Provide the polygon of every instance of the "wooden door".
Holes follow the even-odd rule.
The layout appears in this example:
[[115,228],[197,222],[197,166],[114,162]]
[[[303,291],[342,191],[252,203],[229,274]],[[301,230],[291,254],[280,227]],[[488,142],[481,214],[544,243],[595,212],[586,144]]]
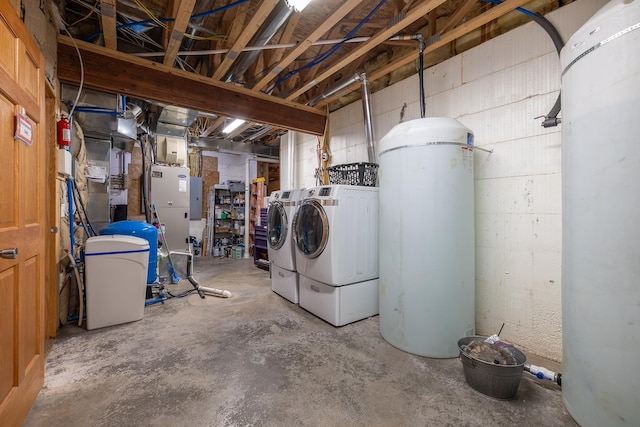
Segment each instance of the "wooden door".
[[[44,118],[44,61],[40,52],[9,2],[0,1],[0,250],[17,248],[17,256],[13,258],[3,255],[0,259],[0,425],[5,426],[20,426],[25,418],[43,384],[44,376],[44,329],[45,215],[45,202],[46,152],[42,135]],[[16,113],[23,110],[32,123],[32,145],[14,139],[16,125]]]

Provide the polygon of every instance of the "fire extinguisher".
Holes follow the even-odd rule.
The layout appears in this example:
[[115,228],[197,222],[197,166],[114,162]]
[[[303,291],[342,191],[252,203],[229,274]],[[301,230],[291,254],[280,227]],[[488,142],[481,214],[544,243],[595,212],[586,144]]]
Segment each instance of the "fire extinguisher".
[[67,147],[71,145],[71,135],[70,124],[69,120],[65,117],[61,117],[57,124],[57,131],[58,143],[61,148]]

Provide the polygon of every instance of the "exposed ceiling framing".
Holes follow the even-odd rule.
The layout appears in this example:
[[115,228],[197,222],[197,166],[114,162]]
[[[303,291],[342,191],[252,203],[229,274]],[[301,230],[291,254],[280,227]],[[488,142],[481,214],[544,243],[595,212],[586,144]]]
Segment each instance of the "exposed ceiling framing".
[[[116,93],[219,115],[229,115],[251,121],[280,127],[285,126],[294,130],[320,135],[324,130],[326,116],[323,111],[220,82],[147,60],[127,56],[105,48],[81,42],[76,42],[81,54],[84,66],[84,85],[89,88]],[[58,78],[62,81],[79,85],[81,72],[77,53],[73,44],[68,38],[60,35],[58,47]]]
[[[427,43],[424,53],[425,66],[433,65],[529,21],[528,16],[513,10],[522,6],[531,12],[545,14],[573,0],[384,0],[312,0],[304,11],[287,13],[282,22],[273,23],[276,12],[288,7],[284,0],[67,0],[61,3],[61,12],[68,29],[79,42],[85,63],[86,84],[94,88],[203,111],[215,115],[197,123],[202,138],[223,138],[266,145],[274,143],[283,130],[292,129],[314,134],[323,134],[326,110],[332,111],[359,98],[360,85],[356,84],[323,101],[314,108],[306,107],[307,103],[340,81],[365,70],[374,92],[415,73],[419,45],[413,38],[422,37]],[[59,78],[64,81],[78,83],[79,65],[75,51],[68,39],[61,37],[58,62]],[[235,117],[249,121],[232,135],[222,135],[222,128]]]

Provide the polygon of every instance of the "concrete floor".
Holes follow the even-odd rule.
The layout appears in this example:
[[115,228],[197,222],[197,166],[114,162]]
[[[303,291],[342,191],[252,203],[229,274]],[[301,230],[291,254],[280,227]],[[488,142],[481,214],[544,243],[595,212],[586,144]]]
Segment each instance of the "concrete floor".
[[[268,272],[255,267],[251,260],[196,258],[195,276],[202,285],[230,290],[234,296],[230,299],[208,297],[202,300],[195,294],[146,307],[142,321],[90,331],[71,325],[63,327],[47,358],[44,385],[24,425],[33,426],[379,426],[577,426],[563,407],[560,389],[554,384],[542,382],[525,373],[515,398],[510,401],[500,401],[476,392],[465,383],[462,365],[458,359],[438,360],[415,356],[392,347],[378,335],[378,316],[338,328],[332,326],[272,292]],[[172,293],[191,288],[184,279],[180,284],[168,286]],[[530,362],[554,369],[554,364],[528,355]]]

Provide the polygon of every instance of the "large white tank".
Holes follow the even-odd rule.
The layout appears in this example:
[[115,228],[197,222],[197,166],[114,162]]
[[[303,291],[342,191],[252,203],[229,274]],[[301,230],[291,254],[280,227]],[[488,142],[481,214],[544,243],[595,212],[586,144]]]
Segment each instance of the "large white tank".
[[436,358],[458,357],[457,342],[461,337],[475,335],[474,189],[473,133],[454,119],[442,118],[425,118],[398,124],[381,140],[379,146],[379,214],[380,332],[384,339],[399,349],[418,355]]
[[640,187],[638,183],[640,166],[640,0],[613,0],[599,11],[571,37],[561,53],[562,87],[563,225],[562,313],[563,319],[563,400],[568,411],[581,426],[640,426],[640,374],[638,368],[640,357]]

